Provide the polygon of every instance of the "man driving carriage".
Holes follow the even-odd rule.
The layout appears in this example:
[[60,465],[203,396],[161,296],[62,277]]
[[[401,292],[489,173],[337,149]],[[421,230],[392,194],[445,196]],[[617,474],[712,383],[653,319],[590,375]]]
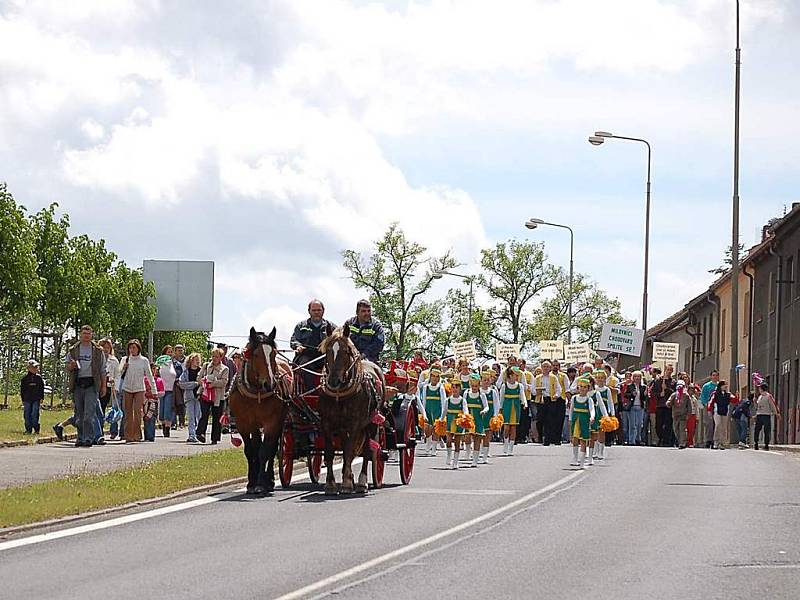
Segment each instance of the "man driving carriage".
[[[326,336],[328,327],[333,325],[323,318],[325,309],[324,304],[319,299],[314,299],[309,302],[308,307],[309,318],[302,321],[296,325],[290,341],[290,346],[295,352],[294,362],[299,368],[320,358],[319,345]],[[322,369],[322,361],[318,360],[304,369],[300,370],[305,392],[318,386],[319,377],[308,370],[318,372]]]
[[378,319],[372,317],[372,306],[368,300],[363,299],[358,301],[356,308],[357,312],[356,316],[348,320],[344,326],[349,328],[351,340],[361,354],[368,360],[379,365],[379,358],[385,343],[385,337],[382,325]]

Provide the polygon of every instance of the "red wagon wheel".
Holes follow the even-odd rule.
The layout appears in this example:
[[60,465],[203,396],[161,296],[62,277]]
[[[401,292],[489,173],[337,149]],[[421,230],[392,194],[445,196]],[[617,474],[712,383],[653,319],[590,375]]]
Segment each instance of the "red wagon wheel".
[[315,452],[307,457],[307,465],[309,476],[311,483],[317,484],[319,482],[321,471],[323,457],[319,452]]
[[387,445],[385,428],[381,425],[378,429],[377,441],[380,446],[380,448],[372,453],[372,471],[373,489],[380,489],[383,484],[385,465],[384,454]]
[[279,443],[279,475],[281,486],[285,489],[289,488],[292,478],[295,447],[295,439],[291,423],[290,421],[285,424]]
[[406,415],[403,438],[404,448],[400,450],[400,476],[402,484],[409,485],[412,476],[415,459],[415,437],[416,427],[415,412],[411,406],[409,406]]

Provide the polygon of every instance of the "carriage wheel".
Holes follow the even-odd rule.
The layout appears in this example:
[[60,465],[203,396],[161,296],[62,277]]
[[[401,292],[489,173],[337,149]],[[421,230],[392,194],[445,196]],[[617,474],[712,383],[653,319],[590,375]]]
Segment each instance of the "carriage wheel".
[[406,446],[400,452],[400,476],[402,484],[409,485],[412,476],[415,459],[415,449],[414,445],[416,428],[415,410],[410,405],[407,410],[404,429],[403,442]]
[[307,457],[307,465],[309,476],[311,483],[316,484],[319,482],[323,458],[321,454],[317,452],[315,452]]
[[279,475],[281,486],[285,489],[289,488],[291,482],[293,470],[295,442],[293,430],[290,421],[284,426],[279,445]]
[[372,453],[372,471],[373,489],[379,489],[382,487],[383,483],[385,464],[383,453],[386,449],[386,435],[385,428],[381,426],[378,430],[377,440],[380,446],[380,449]]

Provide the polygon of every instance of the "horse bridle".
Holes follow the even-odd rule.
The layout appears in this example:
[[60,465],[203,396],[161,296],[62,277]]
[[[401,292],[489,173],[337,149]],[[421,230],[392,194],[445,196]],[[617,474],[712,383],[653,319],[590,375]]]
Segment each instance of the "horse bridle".
[[340,398],[351,396],[363,382],[364,378],[364,372],[362,367],[360,355],[356,354],[352,352],[352,343],[345,343],[351,362],[350,366],[344,371],[344,377],[349,378],[355,371],[355,376],[352,377],[352,381],[344,388],[339,390],[335,390],[328,387],[327,382],[327,360],[323,367],[320,387],[325,394],[334,398],[338,401]]
[[[270,398],[280,394],[281,388],[285,378],[289,374],[283,373],[278,376],[273,375],[271,389],[266,389],[262,386],[253,386],[248,378],[250,359],[251,354],[255,349],[260,348],[266,344],[274,348],[258,337],[258,347],[249,349],[249,352],[244,352],[242,369],[237,375],[236,384],[236,388],[243,396],[256,400],[260,403],[262,399]],[[265,355],[266,360],[271,361],[273,352],[268,357]]]

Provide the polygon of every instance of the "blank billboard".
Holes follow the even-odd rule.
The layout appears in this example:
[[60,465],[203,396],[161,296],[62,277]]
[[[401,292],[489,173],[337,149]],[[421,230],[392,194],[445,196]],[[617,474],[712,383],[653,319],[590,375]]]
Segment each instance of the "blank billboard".
[[147,260],[143,262],[143,274],[145,281],[151,281],[155,284],[157,313],[154,331],[172,330],[191,331],[213,331],[214,279],[214,261]]

